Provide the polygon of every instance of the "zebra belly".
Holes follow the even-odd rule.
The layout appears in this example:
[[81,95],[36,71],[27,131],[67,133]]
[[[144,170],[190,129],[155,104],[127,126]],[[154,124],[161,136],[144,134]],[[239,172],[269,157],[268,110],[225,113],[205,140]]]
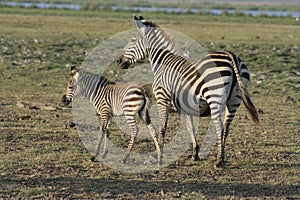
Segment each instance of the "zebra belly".
[[173,103],[178,111],[181,113],[193,116],[209,116],[210,114],[210,108],[208,104],[205,100],[201,99],[195,100],[191,100],[195,98],[189,98],[187,95],[186,97],[188,98],[181,98],[180,100],[177,98],[173,98]]
[[210,116],[210,108],[207,102],[207,101],[201,99],[199,104],[200,112],[200,116]]

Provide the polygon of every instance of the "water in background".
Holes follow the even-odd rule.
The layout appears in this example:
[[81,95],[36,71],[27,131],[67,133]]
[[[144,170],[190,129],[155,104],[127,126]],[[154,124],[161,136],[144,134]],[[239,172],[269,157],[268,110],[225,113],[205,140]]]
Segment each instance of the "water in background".
[[[143,11],[154,12],[178,13],[196,13],[200,12],[218,15],[222,15],[224,11],[225,13],[232,14],[236,13],[236,10],[230,9],[226,10],[218,9],[202,9],[194,8],[188,9],[184,8],[166,7],[158,7],[136,6],[130,7],[128,6],[112,6],[110,10],[117,11],[117,10],[124,11],[131,11],[129,10],[143,12]],[[49,3],[40,3],[18,2],[20,3],[14,2],[0,2],[0,5],[13,6],[32,7],[48,9],[52,8],[61,9],[79,10],[84,6],[77,4],[71,4]],[[300,11],[281,11],[269,10],[265,11],[257,10],[243,10],[239,13],[247,15],[254,16],[254,17],[263,15],[271,17],[271,16],[280,17],[285,17],[290,16],[298,19],[300,16]],[[105,8],[100,6],[99,8]]]
[[64,9],[77,10],[81,9],[82,6],[77,4],[65,4],[53,3],[55,4],[49,3],[40,3],[22,2],[0,2],[0,5],[10,6],[12,7],[19,6],[27,8],[34,7],[42,9],[42,8],[45,9],[55,8],[58,9]]

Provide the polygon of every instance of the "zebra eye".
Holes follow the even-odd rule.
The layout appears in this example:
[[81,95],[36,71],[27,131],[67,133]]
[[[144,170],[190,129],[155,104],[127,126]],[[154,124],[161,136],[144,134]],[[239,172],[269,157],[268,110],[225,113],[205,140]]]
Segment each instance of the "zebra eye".
[[131,42],[135,42],[136,41],[136,37],[132,37],[134,38],[131,38]]

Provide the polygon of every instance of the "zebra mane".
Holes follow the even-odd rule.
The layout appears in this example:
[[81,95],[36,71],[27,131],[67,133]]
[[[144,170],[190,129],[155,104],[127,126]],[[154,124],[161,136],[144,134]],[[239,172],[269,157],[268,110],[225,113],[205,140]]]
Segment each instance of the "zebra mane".
[[144,24],[144,25],[148,27],[157,28],[163,35],[166,40],[167,41],[172,45],[172,49],[170,49],[176,51],[176,43],[172,35],[165,31],[161,26],[156,23],[151,21],[147,21],[143,19],[143,20],[140,21]]
[[141,20],[144,25],[156,28],[160,28],[160,26],[156,23],[151,21]]
[[108,84],[115,84],[115,83],[110,81],[105,77],[101,75],[96,74],[85,70],[84,69],[80,69],[79,73],[82,73],[80,74],[84,76],[88,76],[88,75],[94,78],[95,78],[95,80],[106,82]]

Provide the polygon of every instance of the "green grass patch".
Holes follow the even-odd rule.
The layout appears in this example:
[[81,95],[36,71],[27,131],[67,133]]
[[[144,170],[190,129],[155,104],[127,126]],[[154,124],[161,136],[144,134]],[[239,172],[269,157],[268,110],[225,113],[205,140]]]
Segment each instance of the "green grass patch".
[[[44,107],[57,107],[66,88],[70,64],[80,65],[88,53],[105,39],[120,32],[135,28],[129,12],[47,10],[12,8],[0,7],[0,24],[1,28],[0,39],[0,144],[0,198],[66,198],[83,199],[87,198],[104,199],[164,199],[233,199],[254,198],[258,199],[271,198],[287,199],[299,197],[299,127],[300,119],[298,115],[299,105],[299,70],[300,40],[298,32],[298,25],[286,18],[258,18],[225,16],[183,15],[156,13],[144,13],[145,16],[160,23],[163,27],[179,31],[191,37],[201,44],[209,52],[215,50],[229,50],[238,54],[249,68],[251,75],[250,93],[253,101],[260,111],[261,126],[257,127],[249,120],[244,106],[240,107],[233,122],[228,141],[226,157],[229,164],[223,170],[214,170],[215,150],[211,152],[208,158],[199,162],[194,162],[189,159],[192,153],[191,148],[172,164],[159,170],[142,174],[120,172],[100,162],[89,162],[90,155],[82,144],[77,129],[69,126],[69,122],[73,121],[71,108],[48,110]],[[126,148],[129,136],[124,134],[114,122],[111,126],[111,140],[120,146]],[[166,140],[172,140],[172,134],[178,130],[179,115],[172,113],[170,119]],[[146,152],[155,147],[152,143],[138,138],[134,152]],[[209,122],[209,118],[204,118],[199,125],[197,140],[202,141]],[[115,68],[106,74],[111,79],[116,79],[122,72]],[[32,106],[20,106],[20,102],[25,102]]]

